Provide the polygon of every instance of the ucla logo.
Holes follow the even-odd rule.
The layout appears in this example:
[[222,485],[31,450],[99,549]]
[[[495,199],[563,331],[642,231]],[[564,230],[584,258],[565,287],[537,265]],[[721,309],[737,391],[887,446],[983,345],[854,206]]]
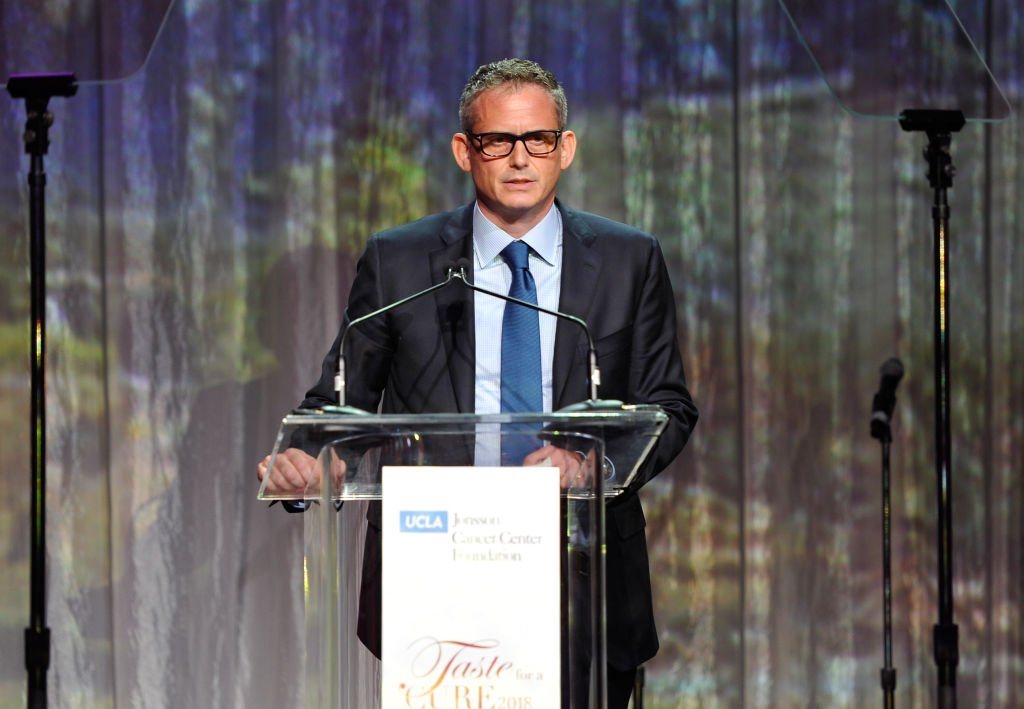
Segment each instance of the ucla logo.
[[448,511],[401,511],[400,532],[433,533],[444,533],[448,531]]

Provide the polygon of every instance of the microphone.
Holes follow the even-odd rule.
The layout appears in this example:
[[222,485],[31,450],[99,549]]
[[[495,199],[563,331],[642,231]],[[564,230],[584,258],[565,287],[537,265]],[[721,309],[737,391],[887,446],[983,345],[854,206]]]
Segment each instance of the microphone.
[[449,270],[449,281],[453,278],[461,280],[464,285],[474,291],[523,306],[538,312],[569,321],[581,328],[586,336],[588,345],[588,380],[591,399],[560,409],[564,412],[577,411],[621,410],[623,402],[616,400],[601,400],[597,399],[601,376],[597,361],[597,352],[589,327],[583,319],[573,315],[550,309],[475,285],[469,280],[470,262],[468,258],[459,258]]
[[889,426],[896,402],[895,393],[899,382],[904,374],[904,367],[899,359],[891,357],[880,368],[881,379],[879,389],[873,399],[873,409],[871,421],[871,435],[881,441],[891,441],[891,435]]
[[367,411],[346,405],[346,363],[344,351],[344,344],[350,330],[358,325],[448,286],[456,279],[455,266],[450,266],[445,280],[399,300],[386,305],[349,322],[342,333],[339,343],[338,350],[339,355],[338,368],[334,382],[338,400],[338,407],[324,407],[332,413],[345,413],[359,415],[369,415]]

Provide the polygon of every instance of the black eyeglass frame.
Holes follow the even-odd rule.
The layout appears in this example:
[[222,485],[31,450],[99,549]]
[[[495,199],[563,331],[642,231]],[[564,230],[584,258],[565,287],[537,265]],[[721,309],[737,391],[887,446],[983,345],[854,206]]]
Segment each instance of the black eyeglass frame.
[[[464,134],[470,139],[476,142],[477,149],[484,155],[490,157],[506,157],[514,152],[516,143],[521,141],[530,156],[540,156],[549,155],[557,149],[565,129],[544,129],[530,131],[517,135],[504,132],[487,132],[476,134],[464,130]],[[526,139],[537,134],[552,134],[556,135],[551,149],[544,152],[534,152],[527,144]],[[484,149],[483,140],[489,136],[504,136],[511,140],[509,150],[501,154],[491,153]]]

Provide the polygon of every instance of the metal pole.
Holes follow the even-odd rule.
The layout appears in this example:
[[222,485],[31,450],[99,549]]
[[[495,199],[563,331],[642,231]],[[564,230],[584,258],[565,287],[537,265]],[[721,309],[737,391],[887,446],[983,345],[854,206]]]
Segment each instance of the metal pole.
[[44,158],[49,146],[48,132],[54,118],[47,110],[49,99],[55,96],[72,96],[78,91],[74,74],[60,74],[28,75],[12,76],[5,85],[13,99],[25,98],[27,118],[23,137],[26,152],[31,156],[30,170],[27,178],[30,194],[30,352],[31,359],[30,454],[31,498],[30,505],[30,620],[25,632],[25,660],[28,688],[28,706],[34,709],[47,707],[47,675],[50,659],[50,631],[46,624],[46,514],[45,315],[46,294],[45,279],[45,179]]
[[951,289],[949,275],[949,209],[947,194],[956,172],[952,162],[950,148],[952,133],[960,130],[966,124],[962,112],[953,110],[908,110],[901,113],[900,124],[905,131],[924,131],[930,140],[923,156],[929,164],[928,178],[934,193],[932,213],[934,242],[934,308],[935,432],[937,491],[938,620],[933,629],[933,649],[938,677],[937,701],[940,709],[953,709],[956,705],[956,673],[958,662],[958,629],[953,619],[952,520],[951,458],[950,359],[949,355],[950,337],[949,306]]

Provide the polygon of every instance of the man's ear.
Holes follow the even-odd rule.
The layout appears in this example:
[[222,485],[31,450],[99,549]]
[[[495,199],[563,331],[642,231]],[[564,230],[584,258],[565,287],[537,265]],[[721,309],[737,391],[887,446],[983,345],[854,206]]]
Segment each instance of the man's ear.
[[567,169],[573,161],[576,149],[576,137],[573,131],[567,130],[561,135],[561,150],[560,163],[562,171]]
[[467,173],[471,171],[470,153],[472,149],[467,136],[463,132],[458,132],[453,135],[451,142],[451,147],[454,159],[460,168]]

